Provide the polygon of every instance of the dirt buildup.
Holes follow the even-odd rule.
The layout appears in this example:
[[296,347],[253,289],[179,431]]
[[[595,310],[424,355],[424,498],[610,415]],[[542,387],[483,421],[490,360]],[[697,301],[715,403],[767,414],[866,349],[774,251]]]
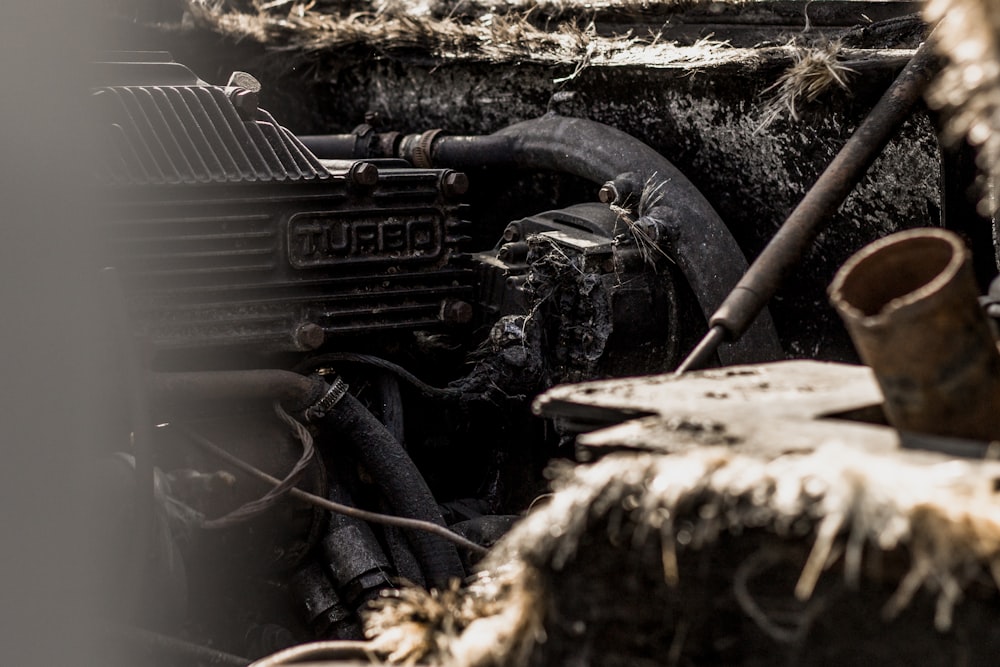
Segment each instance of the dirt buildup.
[[792,53],[793,63],[765,92],[773,94],[764,108],[764,117],[757,131],[763,130],[780,117],[786,116],[795,121],[800,120],[799,112],[802,105],[815,102],[821,95],[834,86],[848,91],[848,76],[856,72],[838,58],[841,47],[840,41],[831,41],[822,46],[797,49]]

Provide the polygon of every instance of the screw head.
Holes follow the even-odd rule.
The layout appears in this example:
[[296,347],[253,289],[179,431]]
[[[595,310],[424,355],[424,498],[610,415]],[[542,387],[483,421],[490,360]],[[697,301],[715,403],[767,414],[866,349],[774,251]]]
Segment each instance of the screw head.
[[469,185],[469,181],[467,175],[462,172],[450,172],[444,176],[442,183],[442,191],[447,196],[452,197],[464,195],[468,191]]

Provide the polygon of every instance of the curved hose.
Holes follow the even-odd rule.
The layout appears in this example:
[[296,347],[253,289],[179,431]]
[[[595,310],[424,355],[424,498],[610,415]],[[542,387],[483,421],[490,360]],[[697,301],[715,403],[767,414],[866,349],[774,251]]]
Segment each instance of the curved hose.
[[[352,447],[360,463],[365,467],[383,496],[397,515],[431,522],[442,526],[446,525],[436,502],[423,477],[401,445],[382,424],[352,394],[346,394],[339,402],[336,409],[327,414],[321,421],[322,432],[339,434],[345,446]],[[408,538],[429,584],[439,587],[446,586],[451,579],[465,576],[461,561],[454,545],[428,533],[410,531]]]
[[[599,184],[614,180],[625,174],[644,183],[647,190],[658,191],[659,201],[642,213],[645,219],[656,224],[671,256],[692,288],[706,319],[710,317],[747,270],[748,264],[738,245],[717,213],[696,187],[668,160],[636,138],[609,126],[589,120],[548,115],[516,124],[497,132],[494,136],[507,137],[511,161],[518,167],[558,171],[578,176]],[[765,312],[740,340],[722,347],[718,354],[724,364],[748,363],[782,358],[782,352],[773,323]],[[442,148],[449,137],[442,137]]]

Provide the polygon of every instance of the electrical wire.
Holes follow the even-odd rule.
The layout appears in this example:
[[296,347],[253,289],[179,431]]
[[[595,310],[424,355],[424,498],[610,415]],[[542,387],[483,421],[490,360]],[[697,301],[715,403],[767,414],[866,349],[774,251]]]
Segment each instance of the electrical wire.
[[[203,521],[201,527],[209,529],[218,529],[227,528],[250,519],[261,514],[269,509],[291,492],[315,457],[313,438],[307,428],[285,412],[279,402],[275,401],[273,405],[275,413],[284,423],[290,427],[297,438],[303,444],[303,453],[293,468],[283,480],[274,479],[275,485],[266,494],[255,500],[247,503],[221,517]],[[182,431],[191,438],[195,435],[182,427]]]
[[[287,491],[287,495],[322,509],[378,524],[428,532],[451,542],[457,546],[479,555],[485,555],[489,550],[457,534],[445,527],[431,522],[373,512],[334,502],[292,486]],[[178,429],[194,442],[207,451],[252,476],[277,488],[283,482],[228,452],[201,435],[181,425],[176,425]]]
[[345,352],[325,353],[309,359],[302,365],[313,371],[327,364],[350,363],[370,366],[391,372],[411,385],[427,397],[453,399],[463,396],[463,390],[455,388],[440,388],[432,386],[421,380],[401,366],[379,357],[365,354]]

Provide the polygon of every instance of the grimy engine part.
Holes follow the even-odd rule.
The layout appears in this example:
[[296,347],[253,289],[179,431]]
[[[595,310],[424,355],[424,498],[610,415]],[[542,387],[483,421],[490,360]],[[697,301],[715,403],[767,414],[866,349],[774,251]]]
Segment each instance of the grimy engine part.
[[873,369],[884,395],[884,411],[890,424],[901,430],[984,440],[1000,439],[1000,357],[983,310],[979,307],[969,251],[956,233],[930,228],[901,232],[872,243],[851,257],[836,275],[830,287],[831,300],[843,318],[862,360]]

